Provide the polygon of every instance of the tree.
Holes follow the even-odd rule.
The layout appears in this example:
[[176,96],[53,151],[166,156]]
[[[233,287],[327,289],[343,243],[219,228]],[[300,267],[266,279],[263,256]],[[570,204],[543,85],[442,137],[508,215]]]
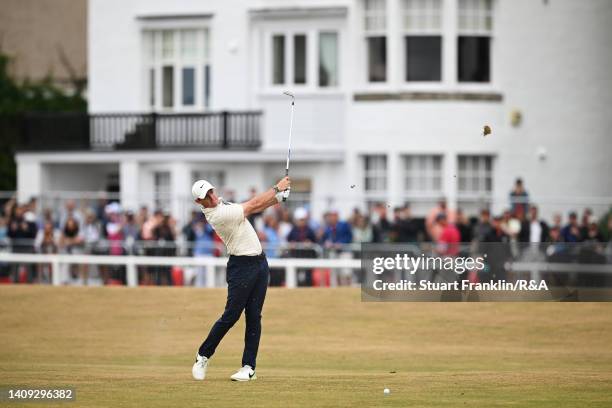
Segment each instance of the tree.
[[20,133],[23,115],[28,112],[83,112],[87,110],[87,103],[83,96],[83,88],[82,83],[76,84],[74,92],[69,93],[55,86],[51,77],[47,77],[40,81],[31,81],[27,80],[20,83],[14,79],[10,77],[8,70],[11,58],[4,54],[0,53],[0,190],[16,190],[16,165],[14,159],[15,152]]

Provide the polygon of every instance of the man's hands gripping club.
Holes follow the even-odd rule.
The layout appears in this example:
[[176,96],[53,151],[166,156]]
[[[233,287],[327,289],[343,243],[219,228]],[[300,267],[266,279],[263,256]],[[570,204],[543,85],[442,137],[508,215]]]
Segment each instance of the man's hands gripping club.
[[276,187],[275,191],[278,190],[278,193],[276,194],[276,198],[278,202],[285,201],[289,198],[290,192],[290,186],[291,182],[289,176],[286,176],[278,182],[275,186]]
[[242,204],[245,217],[250,215],[259,213],[263,211],[267,208],[287,199],[290,193],[291,179],[287,176],[282,179],[272,188],[258,195],[246,202]]

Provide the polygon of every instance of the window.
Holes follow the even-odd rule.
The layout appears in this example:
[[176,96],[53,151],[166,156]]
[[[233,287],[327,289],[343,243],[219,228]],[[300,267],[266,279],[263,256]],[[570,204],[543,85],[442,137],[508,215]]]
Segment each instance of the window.
[[164,66],[162,70],[163,80],[162,92],[163,98],[163,107],[172,108],[174,105],[174,73],[173,66]]
[[441,4],[442,0],[403,0],[402,4],[403,8],[402,19],[404,32],[405,76],[405,81],[441,81],[442,39],[441,31],[442,27]]
[[[172,30],[147,30],[143,32],[145,64],[146,84],[146,103],[153,109],[163,108],[173,110],[201,108],[208,108],[210,100],[210,72],[209,49],[209,33],[207,28],[197,29]],[[198,91],[198,86],[204,86],[204,92]]]
[[194,105],[195,101],[195,69],[191,67],[189,68],[183,68],[182,81],[183,81],[182,86],[183,102],[182,100],[183,105],[188,106]]
[[222,171],[216,171],[212,170],[206,171],[194,171],[192,174],[192,178],[194,181],[204,179],[211,183],[215,187],[217,195],[221,195],[222,193],[221,189],[225,187],[225,173]]
[[338,36],[336,32],[321,32],[319,35],[319,87],[333,87],[338,85]]
[[460,196],[474,197],[483,196],[488,196],[491,194],[493,181],[492,180],[493,174],[492,170],[493,160],[492,156],[460,155],[458,158],[458,172],[457,176],[458,184],[458,192]]
[[366,193],[386,193],[387,185],[387,159],[385,155],[366,155],[364,158],[364,184]]
[[306,84],[307,59],[306,56],[307,52],[306,41],[306,35],[302,34],[294,35],[293,40],[294,38],[293,49],[294,59],[293,63],[294,73],[293,79],[295,84]]
[[171,195],[170,184],[170,172],[165,171],[163,172],[154,172],[154,201],[156,209],[165,210],[170,210],[170,199]]
[[364,0],[364,26],[366,43],[367,63],[367,78],[369,82],[385,82],[387,75],[387,52],[386,29],[387,24],[386,19],[386,0]]
[[281,85],[285,83],[285,35],[274,35],[272,38],[272,70],[273,68],[272,79],[273,77],[272,83],[276,85]]
[[404,191],[407,193],[434,196],[442,195],[442,155],[407,155],[403,156],[404,182]]
[[491,39],[493,24],[492,0],[459,0],[458,25],[459,34],[457,42],[458,52],[458,78],[459,82],[490,82]]
[[[334,31],[315,32],[311,33],[276,33],[271,36],[271,65],[270,69],[271,77],[268,82],[272,85],[284,85],[288,84],[309,87],[333,87],[338,85],[338,34]],[[308,74],[315,71],[318,67],[318,77]],[[316,49],[308,44],[316,44]]]

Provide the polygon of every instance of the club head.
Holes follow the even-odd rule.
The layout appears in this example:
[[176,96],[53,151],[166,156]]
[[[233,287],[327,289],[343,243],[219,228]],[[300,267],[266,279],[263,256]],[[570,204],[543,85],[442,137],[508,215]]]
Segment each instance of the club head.
[[292,98],[292,103],[295,99],[295,98],[294,94],[288,91],[284,91],[283,94],[288,96]]

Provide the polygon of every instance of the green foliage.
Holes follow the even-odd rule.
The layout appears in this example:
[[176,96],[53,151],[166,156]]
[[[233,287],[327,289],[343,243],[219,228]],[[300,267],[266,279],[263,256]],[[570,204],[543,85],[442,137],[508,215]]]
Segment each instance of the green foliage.
[[70,94],[55,86],[50,76],[40,81],[26,81],[19,83],[9,76],[8,68],[11,60],[9,56],[0,53],[0,190],[14,190],[16,186],[16,165],[14,159],[14,155],[20,129],[20,115],[29,112],[63,112],[86,111],[87,103],[82,94],[83,86],[75,83],[77,91]]

